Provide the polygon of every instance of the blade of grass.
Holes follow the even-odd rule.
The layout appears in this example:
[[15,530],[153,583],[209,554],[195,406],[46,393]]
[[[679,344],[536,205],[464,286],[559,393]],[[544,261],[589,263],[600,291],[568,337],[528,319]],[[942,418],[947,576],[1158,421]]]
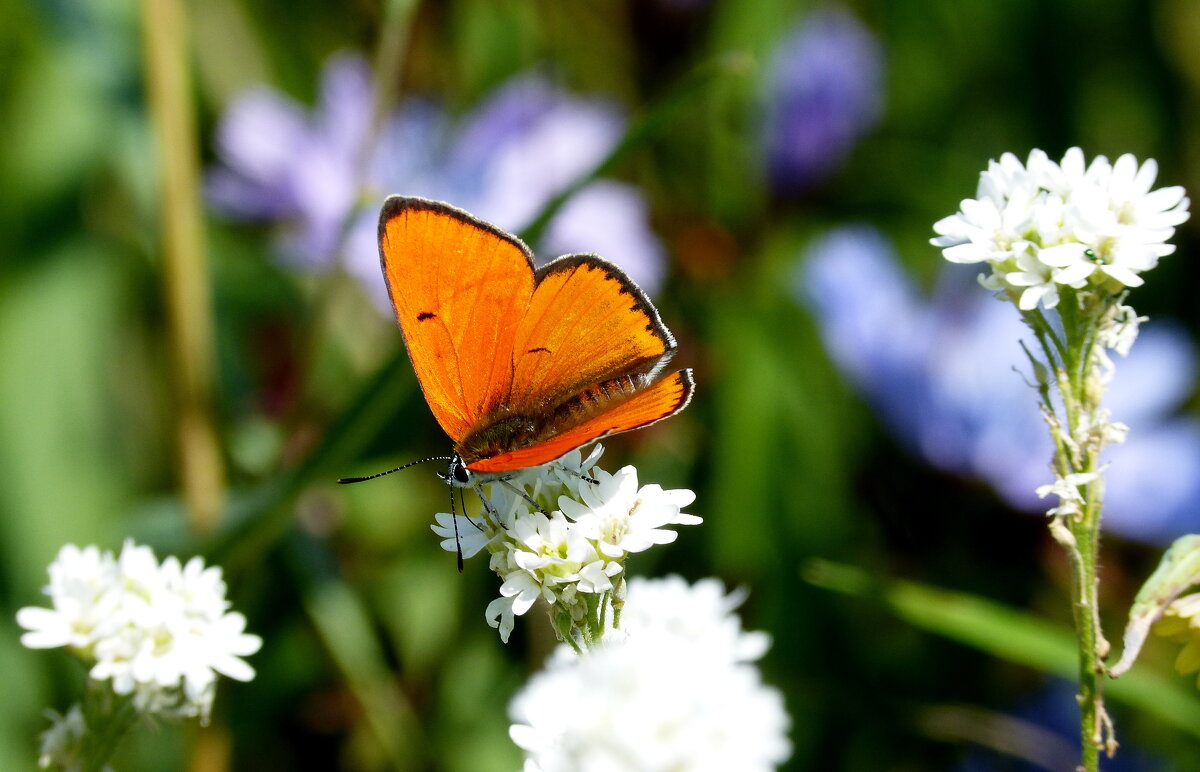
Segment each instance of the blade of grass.
[[184,4],[179,0],[145,0],[141,3],[147,100],[157,146],[162,200],[160,215],[162,223],[162,267],[175,395],[180,469],[189,526],[197,533],[210,533],[217,527],[223,498],[224,468],[212,407],[215,364],[211,299],[205,255],[199,187],[199,148],[191,99],[188,39]]
[[[1076,677],[1077,649],[1073,632],[1069,628],[1051,623],[1010,607],[978,596],[945,590],[909,581],[877,579],[855,567],[815,559],[804,568],[804,578],[814,585],[855,597],[881,600],[895,615],[916,626],[1000,658],[1070,679]],[[1200,698],[1189,689],[1183,689],[1175,679],[1144,667],[1121,678],[1106,681],[1106,691],[1111,697],[1196,737],[1200,737]]]
[[330,555],[318,545],[297,533],[285,543],[287,562],[301,591],[305,612],[350,691],[361,707],[363,719],[388,760],[390,767],[398,771],[424,768],[428,763],[420,751],[430,745],[423,739],[416,713],[400,688],[395,674],[388,667],[369,611],[364,605],[358,593],[344,582],[332,567]]

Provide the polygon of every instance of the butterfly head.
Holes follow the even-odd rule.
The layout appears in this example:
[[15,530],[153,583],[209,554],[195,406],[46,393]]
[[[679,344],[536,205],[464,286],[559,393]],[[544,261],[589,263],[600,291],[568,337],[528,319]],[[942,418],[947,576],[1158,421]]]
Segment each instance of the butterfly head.
[[456,487],[469,487],[473,485],[475,481],[475,474],[469,470],[459,454],[455,453],[449,460],[449,465],[447,473],[438,473],[438,476],[444,480],[449,484]]

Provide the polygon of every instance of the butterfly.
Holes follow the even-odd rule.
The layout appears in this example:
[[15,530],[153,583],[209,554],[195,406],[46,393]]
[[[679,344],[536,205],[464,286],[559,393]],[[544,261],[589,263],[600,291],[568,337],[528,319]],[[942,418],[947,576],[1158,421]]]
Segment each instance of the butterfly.
[[690,370],[665,371],[678,346],[647,295],[615,265],[593,254],[567,254],[536,269],[532,251],[517,237],[446,203],[411,197],[391,196],[382,205],[378,229],[380,261],[390,298],[415,374],[433,415],[454,444],[448,472],[441,477],[454,486],[466,487],[507,477],[522,469],[546,464],[601,437],[647,426],[681,411],[689,402],[694,386]]

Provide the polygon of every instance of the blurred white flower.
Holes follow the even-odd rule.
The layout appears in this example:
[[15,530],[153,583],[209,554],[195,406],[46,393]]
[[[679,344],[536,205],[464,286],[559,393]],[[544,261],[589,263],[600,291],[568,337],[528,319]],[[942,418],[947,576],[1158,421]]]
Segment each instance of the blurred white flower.
[[1042,150],[1032,151],[1025,165],[1008,152],[981,174],[976,198],[962,201],[959,212],[936,223],[933,244],[942,248],[946,260],[959,263],[988,263],[992,273],[980,277],[986,287],[1006,291],[1026,312],[1039,306],[1053,308],[1059,303],[1059,287],[1099,287],[1113,293],[1143,284],[1140,274],[1156,266],[1159,258],[1172,253],[1175,246],[1165,243],[1172,237],[1175,227],[1187,220],[1189,202],[1182,187],[1174,186],[1151,190],[1158,168],[1152,158],[1139,165],[1133,155],[1123,154],[1113,165],[1102,155],[1085,167],[1081,149],[1070,148],[1060,164],[1050,160]]
[[[52,710],[46,711],[46,715],[52,722],[51,726],[40,734],[40,744],[38,758],[38,766],[43,769],[82,770],[81,749],[82,741],[86,733],[87,727],[79,704],[75,704],[66,713],[61,715]],[[104,770],[110,770],[105,765]]]
[[1185,645],[1176,657],[1175,665],[1176,671],[1183,675],[1193,674],[1200,670],[1200,593],[1191,593],[1178,598],[1168,606],[1154,628],[1156,634],[1169,638]]
[[31,607],[18,610],[17,622],[28,631],[21,638],[22,644],[30,648],[50,648],[66,646],[84,658],[91,656],[91,648],[97,638],[102,637],[111,626],[112,617],[121,597],[117,590],[117,566],[108,552],[102,555],[97,547],[89,546],[84,549],[68,544],[61,548],[58,558],[49,568],[50,584],[43,590],[51,599],[52,609]]
[[510,702],[511,737],[526,752],[525,772],[675,771],[771,770],[787,759],[792,751],[786,735],[790,724],[779,692],[763,683],[753,663],[766,650],[766,634],[743,632],[733,611],[741,597],[725,595],[717,580],[706,580],[691,586],[676,576],[663,580],[630,580],[621,629],[581,655],[562,645],[546,665]]
[[672,632],[710,649],[714,655],[736,662],[750,662],[760,659],[770,647],[770,636],[764,632],[742,630],[740,618],[734,612],[745,599],[746,593],[741,590],[726,594],[722,583],[715,578],[703,579],[691,585],[678,575],[654,580],[635,578],[630,580],[620,620],[620,629],[631,635],[663,635]]
[[24,608],[17,613],[17,622],[28,630],[21,642],[32,649],[66,646],[92,666],[88,676],[95,681],[110,681],[114,693],[133,696],[138,709],[148,712],[208,718],[218,673],[244,682],[254,678],[254,670],[240,658],[258,652],[262,638],[245,633],[246,618],[230,611],[220,567],[206,567],[198,556],[182,564],[173,556],[159,564],[150,548],[126,541],[119,558],[90,546],[82,550],[66,544],[48,570],[52,581],[45,591],[54,609]]

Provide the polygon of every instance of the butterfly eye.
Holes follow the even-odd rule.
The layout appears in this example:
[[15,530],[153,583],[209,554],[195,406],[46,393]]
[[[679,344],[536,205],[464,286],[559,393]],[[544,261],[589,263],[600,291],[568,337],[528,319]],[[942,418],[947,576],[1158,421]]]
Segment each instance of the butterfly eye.
[[462,486],[468,485],[471,481],[472,475],[459,456],[455,455],[451,462],[449,472],[446,478],[448,482]]

